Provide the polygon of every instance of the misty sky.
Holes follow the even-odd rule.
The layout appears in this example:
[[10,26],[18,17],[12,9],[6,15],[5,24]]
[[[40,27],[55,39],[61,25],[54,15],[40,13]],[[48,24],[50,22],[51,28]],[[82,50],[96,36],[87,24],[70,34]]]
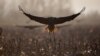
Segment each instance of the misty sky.
[[0,25],[29,25],[27,24],[31,25],[29,24],[33,25],[40,24],[33,21],[29,20],[29,18],[28,18],[19,11],[18,6],[20,5],[24,10],[25,11],[28,13],[32,14],[33,15],[41,16],[46,17],[52,16],[54,17],[67,16],[73,14],[71,13],[75,13],[79,12],[85,5],[86,9],[85,12],[79,17],[82,17],[82,15],[87,15],[92,13],[93,12],[100,12],[100,6],[99,8],[100,2],[99,4],[100,0],[0,0]]

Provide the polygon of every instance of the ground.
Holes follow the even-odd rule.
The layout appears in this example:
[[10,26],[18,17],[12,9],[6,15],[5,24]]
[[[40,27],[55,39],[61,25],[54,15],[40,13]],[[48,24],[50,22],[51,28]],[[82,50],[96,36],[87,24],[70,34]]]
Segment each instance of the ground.
[[2,32],[0,38],[0,56],[100,56],[100,30],[100,26],[90,26],[84,25],[86,26],[82,26],[78,25],[80,26],[72,26],[66,27],[66,26],[59,29],[55,33],[55,35],[52,34],[52,32],[49,36],[48,32],[44,32],[41,27],[37,28],[30,29],[26,28],[18,27],[1,27],[3,31]]

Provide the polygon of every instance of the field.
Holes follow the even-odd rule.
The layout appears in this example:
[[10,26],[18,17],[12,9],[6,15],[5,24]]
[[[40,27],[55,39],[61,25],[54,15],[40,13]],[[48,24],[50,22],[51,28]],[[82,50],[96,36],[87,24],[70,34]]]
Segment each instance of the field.
[[51,32],[50,36],[48,32],[44,32],[42,29],[42,27],[38,28],[35,28],[35,27],[32,29],[25,28],[19,27],[10,27],[12,26],[6,27],[1,27],[3,31],[2,32],[0,36],[0,56],[100,56],[100,27],[99,25],[95,26],[90,26],[86,25],[82,26],[78,25],[80,26],[70,26],[68,27],[66,26],[59,29],[55,33],[55,34],[54,36]]

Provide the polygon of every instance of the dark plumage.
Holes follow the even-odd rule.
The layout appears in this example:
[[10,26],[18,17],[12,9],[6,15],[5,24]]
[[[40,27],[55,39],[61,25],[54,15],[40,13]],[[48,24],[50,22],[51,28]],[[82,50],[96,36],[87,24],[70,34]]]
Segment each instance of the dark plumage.
[[38,22],[44,24],[48,25],[48,27],[47,27],[49,30],[49,32],[53,32],[55,28],[55,24],[61,24],[65,22],[70,21],[74,19],[82,13],[85,9],[84,7],[80,12],[69,16],[63,17],[57,17],[59,18],[53,17],[46,17],[48,18],[43,17],[35,16],[27,13],[23,11],[23,9],[19,7],[19,8],[23,13],[25,15],[30,19]]

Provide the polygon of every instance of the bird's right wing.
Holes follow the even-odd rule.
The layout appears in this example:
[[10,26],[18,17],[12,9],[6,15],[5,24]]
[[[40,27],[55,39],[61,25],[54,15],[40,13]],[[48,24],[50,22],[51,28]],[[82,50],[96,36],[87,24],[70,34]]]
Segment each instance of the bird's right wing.
[[23,13],[25,15],[32,20],[36,21],[43,24],[47,24],[48,22],[47,18],[40,17],[31,15],[23,11],[24,10],[20,7],[19,6],[19,11],[20,9]]
[[85,6],[80,12],[69,16],[56,18],[55,21],[54,19],[55,24],[60,24],[65,22],[70,21],[74,19],[80,15],[85,9]]

